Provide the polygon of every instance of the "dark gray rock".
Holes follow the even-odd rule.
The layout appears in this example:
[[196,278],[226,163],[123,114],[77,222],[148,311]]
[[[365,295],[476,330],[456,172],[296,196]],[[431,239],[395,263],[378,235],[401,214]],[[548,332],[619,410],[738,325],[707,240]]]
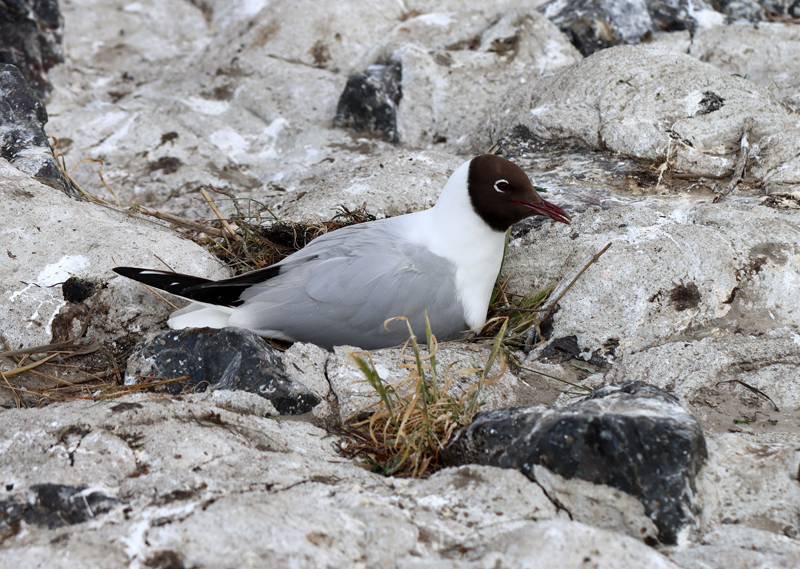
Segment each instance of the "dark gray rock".
[[142,342],[136,346],[127,364],[126,383],[138,383],[145,380],[152,382],[188,376],[188,379],[163,384],[156,389],[172,394],[179,394],[186,391],[201,392],[211,389],[241,390],[255,393],[269,400],[280,415],[294,415],[310,412],[320,401],[320,397],[304,385],[289,378],[284,371],[280,352],[270,346],[254,332],[236,328],[218,329],[191,329],[163,332],[151,340]]
[[565,33],[576,48],[585,56],[605,48],[624,43],[639,43],[646,33],[656,31],[645,0],[605,0],[598,2],[591,0],[552,0],[538,9]]
[[686,30],[693,32],[697,27],[697,20],[691,16],[688,9],[689,5],[685,2],[665,0],[647,0],[647,8],[653,22],[658,30],[665,32],[681,31]]
[[12,64],[19,68],[38,96],[43,97],[53,88],[46,78],[46,72],[55,65],[64,61],[63,52],[63,20],[60,13],[57,0],[6,0],[0,3],[0,63]]
[[800,18],[800,3],[796,0],[716,0],[715,5],[733,20],[744,20],[752,22],[765,21],[771,22],[782,21],[794,21]]
[[387,141],[398,142],[397,121],[397,108],[402,96],[401,87],[402,71],[399,63],[370,65],[364,72],[349,77],[338,103],[334,122],[335,126],[350,128],[356,131],[365,131],[375,134],[380,134]]
[[694,0],[690,3],[683,0],[604,0],[597,2],[590,0],[552,0],[537,8],[564,32],[576,48],[585,56],[606,48],[622,44],[635,44],[651,40],[654,32],[669,32],[687,30],[692,33],[699,27],[744,21],[755,22],[796,21],[800,16],[800,3],[796,0],[716,0],[712,2],[705,0]]
[[19,69],[13,65],[0,63],[0,157],[4,158],[29,175],[48,185],[61,190],[73,197],[77,197],[78,193],[60,171],[44,130],[44,126],[48,119],[47,112],[38,95],[28,85]]
[[622,44],[635,44],[652,39],[653,32],[669,32],[687,30],[692,33],[699,27],[746,21],[752,22],[767,21],[794,21],[800,18],[800,2],[793,0],[718,0],[711,2],[704,0],[694,0],[690,3],[683,0],[604,0],[597,2],[590,0],[552,0],[537,8],[565,33],[575,47],[585,56],[606,48]]
[[471,425],[458,432],[439,456],[447,466],[473,463],[517,469],[533,480],[534,465],[541,465],[567,479],[576,478],[613,487],[637,497],[659,530],[659,541],[669,544],[675,543],[680,529],[694,519],[695,477],[707,456],[704,436],[696,419],[683,409],[675,397],[644,382],[627,381],[600,388],[584,399],[567,407],[552,410],[541,407],[517,408],[480,412]]
[[0,501],[0,542],[20,531],[20,522],[46,527],[50,529],[82,523],[108,511],[121,502],[114,498],[105,495],[95,490],[86,492],[86,486],[74,486],[55,484],[38,484],[32,486],[23,494]]

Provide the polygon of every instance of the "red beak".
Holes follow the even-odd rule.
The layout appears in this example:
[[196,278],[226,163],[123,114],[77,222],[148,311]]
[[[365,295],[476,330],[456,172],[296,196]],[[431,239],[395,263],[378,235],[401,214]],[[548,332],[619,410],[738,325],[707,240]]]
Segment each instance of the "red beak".
[[538,214],[547,216],[555,220],[570,225],[570,219],[569,215],[557,206],[542,199],[540,203],[520,202],[514,202],[525,206]]

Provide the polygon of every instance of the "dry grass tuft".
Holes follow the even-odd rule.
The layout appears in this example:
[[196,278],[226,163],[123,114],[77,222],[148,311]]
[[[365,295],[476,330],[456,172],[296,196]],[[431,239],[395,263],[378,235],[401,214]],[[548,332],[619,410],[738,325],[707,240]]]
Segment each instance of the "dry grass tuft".
[[[409,339],[402,353],[410,346],[413,354],[409,361],[401,357],[399,367],[410,370],[406,378],[393,384],[384,381],[377,372],[368,352],[355,352],[350,355],[379,397],[379,401],[355,414],[346,421],[346,452],[352,456],[360,455],[374,471],[389,475],[420,477],[429,475],[440,467],[438,456],[457,428],[468,425],[482,404],[481,397],[484,387],[498,380],[506,370],[502,341],[506,331],[505,323],[501,325],[484,368],[458,367],[459,362],[452,362],[443,367],[437,364],[438,343],[432,334],[426,313],[426,338],[428,356],[421,354],[417,339],[409,325]],[[450,393],[457,376],[478,374],[478,381],[468,390],[457,397]],[[495,361],[499,361],[502,370],[492,377],[490,371]],[[364,412],[372,413],[368,420],[357,421],[354,417],[363,416]]]
[[[203,237],[198,241],[229,266],[238,274],[272,265],[306,246],[312,240],[324,234],[347,226],[374,220],[375,216],[367,213],[364,206],[353,211],[343,206],[339,206],[339,210],[331,220],[316,222],[295,222],[279,219],[263,204],[254,200],[247,200],[243,203],[234,196],[215,190],[230,199],[237,213],[227,220],[219,216],[219,222],[225,229],[225,238],[210,240]],[[230,238],[229,230],[235,232],[235,238]]]
[[[506,349],[536,347],[548,340],[540,329],[549,315],[546,305],[556,285],[550,285],[532,295],[528,296],[507,292],[508,278],[503,283],[497,281],[489,309],[489,320],[479,334],[479,338],[495,337],[503,321],[508,326],[502,343]],[[532,328],[536,335],[530,334]]]

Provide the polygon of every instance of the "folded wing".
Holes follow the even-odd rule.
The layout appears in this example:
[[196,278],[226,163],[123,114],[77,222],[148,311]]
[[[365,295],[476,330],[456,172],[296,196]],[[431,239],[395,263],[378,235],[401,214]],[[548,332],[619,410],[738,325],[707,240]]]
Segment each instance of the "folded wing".
[[424,337],[424,314],[427,310],[434,332],[439,338],[456,337],[467,328],[461,303],[455,296],[455,267],[451,262],[400,238],[388,227],[373,223],[339,230],[313,242],[298,254],[285,260],[278,276],[246,290],[241,297],[245,302],[231,313],[230,325],[248,328],[270,337],[273,331],[300,341],[312,342],[327,348],[337,345],[355,345],[366,349],[400,343],[408,339],[407,325],[401,321],[393,321],[384,326],[386,319],[408,317],[417,336]]

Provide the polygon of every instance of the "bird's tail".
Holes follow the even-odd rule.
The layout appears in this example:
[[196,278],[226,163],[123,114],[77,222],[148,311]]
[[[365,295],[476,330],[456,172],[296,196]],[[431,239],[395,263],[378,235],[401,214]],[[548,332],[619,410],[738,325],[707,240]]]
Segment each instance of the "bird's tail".
[[166,271],[125,267],[117,267],[112,270],[118,274],[152,287],[157,288],[184,298],[209,305],[235,307],[244,303],[240,298],[243,291],[252,286],[267,281],[280,273],[280,267],[271,266],[226,279],[217,281]]
[[214,282],[208,279],[166,271],[125,267],[117,267],[112,269],[115,272],[120,275],[142,283],[155,288],[180,296],[192,298],[186,295],[187,289],[209,283]]

